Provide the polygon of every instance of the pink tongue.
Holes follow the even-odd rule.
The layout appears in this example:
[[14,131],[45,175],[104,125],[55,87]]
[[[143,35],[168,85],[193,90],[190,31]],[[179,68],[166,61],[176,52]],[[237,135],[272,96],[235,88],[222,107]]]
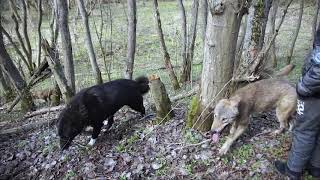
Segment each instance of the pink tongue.
[[217,143],[219,140],[219,134],[218,133],[214,133],[213,135],[212,133],[211,139],[213,143]]

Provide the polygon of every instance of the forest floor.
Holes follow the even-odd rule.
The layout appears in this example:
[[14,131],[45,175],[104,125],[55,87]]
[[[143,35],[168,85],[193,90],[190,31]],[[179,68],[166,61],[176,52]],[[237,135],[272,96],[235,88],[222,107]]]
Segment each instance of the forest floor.
[[[264,132],[274,131],[279,125],[273,112],[254,114],[248,129],[232,147],[230,152],[226,156],[220,157],[217,153],[225,138],[222,138],[218,144],[213,144],[209,142],[201,143],[207,139],[201,135],[185,127],[186,104],[182,101],[174,104],[175,117],[159,127],[153,120],[153,112],[149,109],[147,113],[147,118],[142,118],[134,112],[125,108],[118,112],[115,117],[115,123],[110,130],[100,134],[97,142],[91,149],[86,146],[90,138],[90,132],[84,132],[76,137],[69,149],[61,153],[59,149],[56,127],[45,125],[38,129],[9,136],[0,136],[0,179],[111,179],[212,179],[284,179],[275,170],[272,163],[275,159],[285,159],[290,146],[291,136],[289,131],[276,137]],[[57,118],[59,111],[49,113],[5,123],[1,117],[0,131],[6,129],[41,120]],[[223,137],[228,133],[228,127],[223,132]],[[1,114],[3,118],[9,115]],[[312,179],[306,175],[306,179]],[[200,143],[202,145],[194,145]]]
[[[55,126],[45,125],[34,130],[8,136],[0,135],[0,179],[122,179],[216,179],[284,179],[274,169],[272,163],[274,159],[285,159],[291,144],[291,133],[287,132],[275,137],[263,132],[274,130],[279,126],[273,111],[253,115],[249,128],[232,147],[230,152],[225,157],[219,157],[217,153],[219,148],[225,139],[222,138],[218,144],[206,143],[196,146],[188,146],[207,140],[202,135],[185,127],[185,118],[189,103],[188,99],[173,103],[175,117],[163,125],[157,126],[153,120],[153,111],[147,107],[147,114],[152,114],[144,119],[132,111],[124,110],[117,113],[113,127],[105,133],[101,133],[95,146],[89,149],[85,146],[89,141],[90,132],[84,132],[75,139],[69,150],[61,153],[58,144],[58,139]],[[160,75],[171,95],[180,92],[174,92],[169,84],[168,75],[164,70],[160,69],[163,65],[158,39],[152,18],[152,6],[148,1],[147,6],[138,8],[137,49],[135,67],[135,75],[156,73]],[[180,23],[179,13],[176,1],[170,2],[160,2],[160,11],[169,52],[175,66],[180,65],[180,41],[179,37]],[[115,8],[114,15],[114,48],[121,50],[115,52],[112,73],[112,79],[121,77],[126,53],[126,20],[122,8]],[[314,8],[313,4],[306,4],[302,24],[295,48],[293,62],[298,67],[290,74],[290,78],[294,83],[300,75],[300,68],[304,57],[310,47],[311,25]],[[276,41],[277,56],[280,66],[286,59],[286,51],[289,47],[296,23],[298,8],[298,4],[293,4],[290,8]],[[82,46],[83,39],[74,39],[74,47],[77,84],[77,88],[86,87],[94,82],[92,76],[87,73],[90,68],[85,50]],[[24,116],[18,110],[9,114],[4,111],[0,110],[0,132],[6,129],[17,127],[30,123],[57,118],[59,111],[52,112],[28,118],[21,118]],[[194,62],[198,64],[192,67],[194,79],[199,79],[202,67],[201,63],[203,51],[202,42],[199,35],[197,39]],[[78,31],[84,30],[81,23],[76,24],[72,20],[72,36],[83,37]],[[48,87],[54,83],[49,81],[39,84],[36,88]],[[99,65],[103,66],[101,56],[98,55]],[[98,21],[97,11],[91,17]],[[224,129],[223,137],[228,133],[228,129]],[[188,0],[187,8],[190,9],[191,4]],[[94,27],[92,20],[90,27]],[[308,175],[304,179],[311,179]],[[96,54],[102,54],[98,50]],[[180,68],[176,68],[177,73]]]

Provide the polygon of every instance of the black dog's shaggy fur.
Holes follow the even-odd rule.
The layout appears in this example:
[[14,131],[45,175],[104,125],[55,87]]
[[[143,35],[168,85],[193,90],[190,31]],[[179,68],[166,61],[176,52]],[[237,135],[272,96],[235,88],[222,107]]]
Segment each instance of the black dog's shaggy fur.
[[145,109],[143,105],[143,99],[142,95],[149,91],[148,78],[144,77],[140,77],[135,80],[121,79],[108,82],[100,85],[96,85],[82,90],[75,95],[60,115],[58,121],[58,134],[60,137],[60,146],[62,150],[68,148],[73,139],[87,126],[92,126],[93,128],[92,139],[97,139],[103,125],[103,121],[108,118],[107,128],[110,128],[113,122],[113,115],[121,108],[125,105],[127,105],[134,110],[139,111],[143,116],[145,113]]

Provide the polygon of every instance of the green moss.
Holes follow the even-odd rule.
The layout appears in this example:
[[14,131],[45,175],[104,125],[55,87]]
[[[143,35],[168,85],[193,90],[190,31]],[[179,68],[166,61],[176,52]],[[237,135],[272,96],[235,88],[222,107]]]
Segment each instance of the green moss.
[[198,95],[196,96],[194,96],[191,101],[189,109],[188,114],[186,125],[189,129],[190,128],[192,127],[194,122],[194,118],[197,117],[198,113],[199,106],[200,104]]

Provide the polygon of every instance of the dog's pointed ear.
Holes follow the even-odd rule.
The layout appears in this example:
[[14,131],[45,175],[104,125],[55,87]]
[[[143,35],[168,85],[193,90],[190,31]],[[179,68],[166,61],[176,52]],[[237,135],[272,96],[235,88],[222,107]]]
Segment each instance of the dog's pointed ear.
[[241,99],[239,96],[235,96],[229,99],[231,105],[235,107],[238,107],[240,103]]

